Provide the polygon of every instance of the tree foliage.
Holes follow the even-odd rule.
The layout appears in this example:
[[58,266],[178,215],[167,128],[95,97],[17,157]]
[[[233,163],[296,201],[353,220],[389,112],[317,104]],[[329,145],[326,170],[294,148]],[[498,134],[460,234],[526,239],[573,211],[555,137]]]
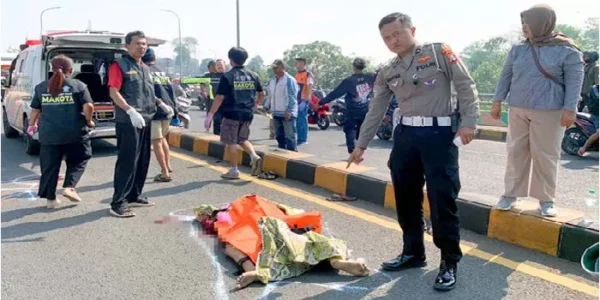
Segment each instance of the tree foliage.
[[177,67],[174,70],[175,73],[180,73],[180,69],[182,72],[181,76],[197,76],[201,74],[200,62],[195,57],[196,49],[198,42],[197,38],[191,37],[184,37],[180,43],[178,37],[172,41],[173,50],[175,54],[175,58],[174,62]]
[[307,69],[312,72],[316,85],[324,89],[333,89],[346,77],[350,75],[352,71],[352,58],[343,55],[341,48],[326,41],[317,41],[309,44],[294,45],[291,49],[284,52],[284,61],[288,67],[288,72],[294,76],[296,72],[295,67],[295,59],[299,57],[307,59]]
[[259,55],[250,59],[246,65],[246,67],[250,70],[255,72],[258,76],[261,82],[261,83],[266,84],[267,80],[268,80],[272,73],[272,70],[269,74],[270,69],[269,67],[265,65],[263,58]]
[[[463,60],[466,64],[475,82],[480,93],[493,93],[501,72],[508,52],[513,44],[517,43],[522,38],[512,33],[503,37],[495,37],[485,40],[476,42],[471,44],[464,49],[460,55]],[[561,32],[572,38],[581,50],[586,51],[598,51],[598,18],[591,18],[586,21],[586,26],[583,28],[562,24],[556,25],[556,30]]]

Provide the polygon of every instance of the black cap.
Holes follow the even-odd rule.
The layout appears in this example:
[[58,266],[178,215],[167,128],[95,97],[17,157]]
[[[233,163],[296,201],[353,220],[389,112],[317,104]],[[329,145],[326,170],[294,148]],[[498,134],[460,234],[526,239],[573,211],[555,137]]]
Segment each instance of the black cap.
[[271,65],[271,67],[281,67],[285,68],[285,63],[280,59],[276,59]]

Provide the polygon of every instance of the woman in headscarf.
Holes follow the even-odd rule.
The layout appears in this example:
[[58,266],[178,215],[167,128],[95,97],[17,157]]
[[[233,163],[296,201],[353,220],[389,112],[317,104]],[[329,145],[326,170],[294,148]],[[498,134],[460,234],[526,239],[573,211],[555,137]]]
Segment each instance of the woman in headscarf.
[[556,20],[555,10],[546,5],[537,5],[521,13],[522,29],[525,40],[512,48],[508,55],[495,92],[495,101],[489,113],[496,119],[500,118],[502,102],[507,100],[509,109],[507,149],[508,154],[505,175],[505,190],[497,205],[500,210],[510,210],[518,198],[530,196],[538,200],[540,205],[539,209],[542,215],[552,217],[557,215],[557,210],[554,205],[560,147],[565,128],[574,124],[583,78],[583,64],[582,55],[571,39],[555,30]]
[[57,207],[60,203],[56,196],[56,191],[59,172],[63,158],[65,158],[67,167],[63,185],[63,196],[73,202],[78,202],[82,200],[74,189],[84,172],[88,161],[91,157],[91,148],[88,128],[95,127],[92,120],[93,106],[93,101],[85,84],[78,80],[70,78],[73,72],[73,60],[66,56],[60,55],[51,59],[52,77],[36,86],[31,104],[32,111],[27,130],[27,134],[34,135],[38,130],[38,118],[39,122],[40,159],[41,173],[38,195],[40,198],[47,199],[47,207],[52,209]]
[[321,218],[319,212],[306,212],[269,201],[254,195],[241,197],[228,205],[219,208],[209,205],[201,205],[195,209],[196,219],[207,233],[217,235],[219,239],[224,245],[223,249],[225,254],[237,263],[240,270],[237,285],[238,289],[244,288],[254,282],[261,282],[265,284],[272,281],[279,281],[300,275],[323,263],[327,263],[335,269],[344,271],[355,276],[366,276],[370,273],[365,263],[359,260],[348,260],[348,249],[344,241],[321,234]]

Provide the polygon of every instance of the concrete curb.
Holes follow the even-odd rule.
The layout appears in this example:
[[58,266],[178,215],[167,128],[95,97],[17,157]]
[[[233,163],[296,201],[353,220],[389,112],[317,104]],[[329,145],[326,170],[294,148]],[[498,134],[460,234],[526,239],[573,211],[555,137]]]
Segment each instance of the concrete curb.
[[[530,201],[521,201],[512,211],[501,211],[494,208],[493,203],[498,199],[478,195],[461,194],[457,202],[461,219],[461,227],[479,234],[568,260],[578,262],[584,250],[599,240],[598,229],[579,225],[583,216],[581,212],[561,207],[559,218],[543,218],[537,211],[537,203]],[[257,152],[264,160],[263,167],[265,171],[272,171],[282,177],[321,187],[332,192],[355,197],[391,209],[396,208],[392,184],[362,173],[374,168],[353,165],[346,170],[346,162],[326,163],[315,163],[315,156],[310,154],[294,152],[278,149],[270,149],[266,151],[259,151],[260,147]],[[226,160],[224,145],[220,143],[217,136],[187,131],[172,130],[168,136],[169,145],[221,160]],[[251,158],[238,147],[238,161],[242,164],[248,166]],[[427,194],[424,194],[424,214],[429,217],[429,208]]]

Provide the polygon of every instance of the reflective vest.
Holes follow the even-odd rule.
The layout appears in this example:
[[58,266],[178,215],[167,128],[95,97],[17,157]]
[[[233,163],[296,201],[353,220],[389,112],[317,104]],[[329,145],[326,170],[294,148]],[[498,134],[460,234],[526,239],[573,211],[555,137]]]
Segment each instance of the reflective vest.
[[211,84],[211,78],[184,78],[181,80],[181,84],[207,84],[209,87],[209,96],[211,100],[214,99],[213,94],[213,89]]
[[296,80],[298,84],[299,91],[298,92],[298,101],[303,100],[309,100],[310,98],[310,94],[307,83],[308,81],[308,77],[313,75],[311,73],[305,70],[306,71],[301,71],[296,74]]

